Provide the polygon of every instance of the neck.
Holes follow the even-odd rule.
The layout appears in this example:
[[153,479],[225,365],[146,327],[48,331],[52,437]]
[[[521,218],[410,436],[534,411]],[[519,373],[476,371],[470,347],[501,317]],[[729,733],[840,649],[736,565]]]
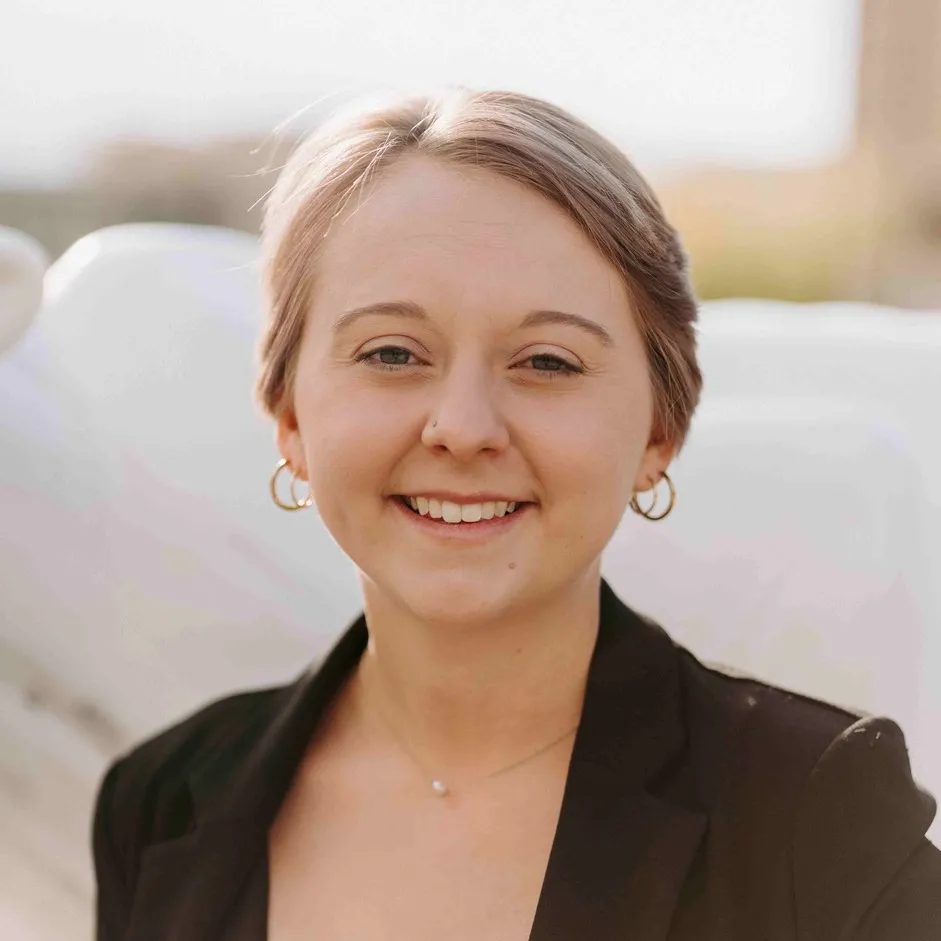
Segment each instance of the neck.
[[474,776],[490,772],[564,736],[579,722],[589,664],[597,636],[600,574],[596,571],[547,598],[537,606],[488,623],[441,627],[431,624],[390,601],[378,588],[366,582],[363,587],[370,643],[358,669],[358,698],[364,714],[381,715],[382,725],[424,769],[442,773]]

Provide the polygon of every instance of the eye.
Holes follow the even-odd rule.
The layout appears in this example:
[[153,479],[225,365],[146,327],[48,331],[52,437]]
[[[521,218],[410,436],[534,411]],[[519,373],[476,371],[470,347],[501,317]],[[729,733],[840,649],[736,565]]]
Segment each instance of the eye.
[[545,375],[551,379],[560,374],[567,375],[576,375],[584,372],[583,368],[560,357],[553,354],[540,353],[532,355],[522,362],[533,364],[533,371]]
[[356,357],[356,362],[364,362],[377,368],[392,371],[415,364],[408,362],[409,358],[414,356],[409,349],[395,346],[384,346],[361,354]]

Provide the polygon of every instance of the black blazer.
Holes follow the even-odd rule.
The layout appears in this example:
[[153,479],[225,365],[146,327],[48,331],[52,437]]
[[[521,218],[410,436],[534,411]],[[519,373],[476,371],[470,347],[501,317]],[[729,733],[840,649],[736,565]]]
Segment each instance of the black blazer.
[[[903,734],[892,721],[855,715],[820,702],[705,667],[655,625],[632,612],[602,582],[600,626],[556,832],[530,941],[936,941],[941,938],[941,853],[923,836],[935,813],[935,801],[912,781]],[[110,767],[98,791],[93,827],[99,941],[216,941],[251,872],[265,863],[266,835],[324,708],[359,659],[368,638],[363,617],[354,622],[320,666],[288,685],[223,698],[139,746]]]

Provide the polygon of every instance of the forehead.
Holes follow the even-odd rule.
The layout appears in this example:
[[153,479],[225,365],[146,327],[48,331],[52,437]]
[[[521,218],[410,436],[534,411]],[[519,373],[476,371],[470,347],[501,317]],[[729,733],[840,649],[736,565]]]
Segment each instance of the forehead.
[[406,156],[384,170],[359,200],[355,197],[333,225],[317,261],[315,303],[346,308],[379,301],[411,299],[435,307],[459,303],[484,309],[495,305],[515,315],[514,307],[571,309],[600,316],[623,318],[629,302],[621,276],[561,208],[526,187],[489,171],[468,167],[458,167],[421,156]]

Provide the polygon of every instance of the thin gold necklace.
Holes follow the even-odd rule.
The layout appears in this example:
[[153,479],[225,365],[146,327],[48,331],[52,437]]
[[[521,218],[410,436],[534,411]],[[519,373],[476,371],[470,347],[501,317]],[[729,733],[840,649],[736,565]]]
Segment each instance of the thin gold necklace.
[[[403,739],[381,714],[381,710],[377,710],[380,720],[388,732],[402,751],[426,780],[430,779],[430,788],[433,795],[442,798],[450,795],[453,791],[442,778],[429,776],[423,766],[416,758]],[[499,768],[482,776],[479,780],[488,780],[508,772],[534,759],[547,752],[577,731],[578,723],[572,728],[543,746],[508,765]],[[360,687],[360,708],[363,709],[365,683],[359,670],[357,674]]]

